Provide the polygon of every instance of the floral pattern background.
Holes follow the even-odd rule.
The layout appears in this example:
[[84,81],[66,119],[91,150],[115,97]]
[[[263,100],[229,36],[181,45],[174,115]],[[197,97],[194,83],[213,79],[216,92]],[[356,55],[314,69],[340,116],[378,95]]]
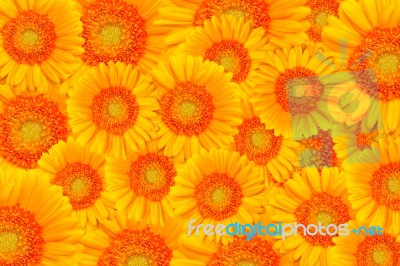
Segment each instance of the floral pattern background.
[[[0,6],[0,265],[86,266],[95,265],[161,266],[220,265],[238,266],[295,265],[400,265],[400,4],[398,0],[84,0],[2,0]],[[259,223],[348,224],[352,228],[363,226],[382,226],[384,235],[351,234],[347,236],[321,234],[303,235],[301,231],[287,238],[258,235],[247,241],[245,236],[189,235],[188,224],[192,219],[196,224],[255,224]]]

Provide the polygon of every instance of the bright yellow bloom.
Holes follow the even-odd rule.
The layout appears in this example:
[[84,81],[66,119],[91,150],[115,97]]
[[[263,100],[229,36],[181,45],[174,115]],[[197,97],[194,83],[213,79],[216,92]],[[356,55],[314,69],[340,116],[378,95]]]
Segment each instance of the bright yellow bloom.
[[383,128],[388,133],[395,131],[400,127],[400,116],[398,112],[400,105],[400,17],[400,6],[396,0],[362,0],[358,1],[350,0],[346,0],[340,3],[339,18],[331,17],[328,20],[328,26],[324,28],[323,35],[324,44],[336,53],[340,52],[348,69],[356,74],[357,82],[368,94],[370,98],[376,102],[368,111],[367,118],[369,121],[369,130],[380,123],[377,116],[381,110],[383,117]]
[[[228,224],[237,222],[242,224],[255,222],[265,208],[262,207],[263,199],[263,194],[266,188],[264,179],[260,176],[258,168],[244,156],[240,156],[240,153],[214,149],[209,152],[202,150],[200,154],[196,154],[186,162],[185,166],[179,169],[175,181],[175,185],[171,189],[172,202],[177,216],[188,221],[195,219],[194,225],[202,223],[219,224]],[[229,236],[219,236],[213,235],[208,237],[218,242],[228,243]],[[204,238],[206,236],[201,232],[200,236]]]
[[72,215],[72,210],[67,198],[62,196],[61,188],[55,186],[51,186],[45,179],[37,178],[37,176],[22,170],[4,172],[1,168],[0,171],[0,264],[5,266],[20,265],[63,265],[78,266],[82,258],[83,246],[79,243],[84,232],[77,228],[77,220]]
[[41,0],[32,1],[20,0],[16,1],[10,0],[3,0],[0,9],[0,79],[6,78],[6,83],[21,91],[35,91],[46,92],[52,84],[58,84],[70,76],[79,66],[79,56],[83,54],[83,50],[80,46],[85,42],[80,36],[82,32],[82,24],[79,20],[80,15],[75,9],[75,1]]
[[70,137],[67,142],[60,142],[52,147],[47,153],[42,155],[41,159],[37,162],[39,167],[38,172],[44,176],[49,177],[51,183],[62,187],[64,195],[68,197],[73,210],[73,214],[78,217],[79,224],[83,229],[88,225],[93,227],[97,227],[99,221],[110,218],[113,212],[114,206],[106,197],[105,183],[104,178],[105,156],[90,152],[88,147],[84,147],[78,144]]
[[16,167],[30,169],[37,167],[37,162],[44,153],[60,140],[68,139],[69,131],[66,108],[66,99],[65,95],[60,95],[54,87],[44,94],[15,94],[11,88],[7,85],[2,85],[0,91],[0,168]]
[[140,74],[137,68],[119,62],[115,64],[111,62],[109,65],[101,64],[87,73],[76,83],[74,88],[69,91],[70,98],[67,102],[71,128],[76,135],[78,143],[82,145],[90,145],[92,151],[95,151],[101,154],[108,153],[112,156],[122,157],[126,158],[126,148],[128,147],[135,151],[141,147],[145,147],[145,142],[150,140],[150,135],[154,128],[152,120],[156,118],[157,101],[153,94],[154,88],[151,77]]
[[233,141],[233,136],[237,131],[237,126],[241,123],[240,112],[240,87],[231,81],[232,74],[224,72],[223,67],[209,61],[204,61],[199,57],[189,56],[182,60],[176,57],[171,57],[167,64],[161,64],[153,72],[154,79],[159,84],[157,89],[161,120],[157,124],[159,128],[158,134],[159,138],[158,149],[164,148],[164,155],[169,156],[176,156],[180,159],[186,159],[199,152],[202,147],[208,150],[212,148],[220,148]]
[[[347,196],[343,173],[339,172],[338,168],[322,168],[321,173],[315,168],[306,168],[301,175],[295,173],[293,179],[289,180],[285,183],[285,191],[281,191],[273,196],[273,200],[270,201],[270,205],[274,208],[275,213],[271,218],[273,222],[282,222],[293,225],[295,222],[307,226],[311,224],[326,226],[329,224],[344,224],[350,220],[353,215],[353,213],[347,200]],[[300,266],[319,265],[327,265],[334,245],[332,240],[334,232],[330,231],[330,236],[326,231],[324,234],[306,235],[303,228],[299,227],[297,235],[291,235],[284,240],[280,240],[274,245],[282,253],[286,253],[287,258],[292,262],[297,262]]]
[[220,17],[215,17],[205,22],[205,27],[199,27],[191,34],[187,38],[182,47],[183,56],[190,55],[200,56],[207,60],[213,61],[224,67],[225,72],[229,72],[233,74],[232,80],[240,85],[246,93],[252,93],[252,79],[254,76],[256,68],[265,57],[267,38],[264,37],[264,31],[260,28],[253,30],[251,21],[245,22],[242,17],[240,20],[237,16],[222,16]]
[[173,216],[174,214],[171,204],[171,198],[169,194],[170,188],[174,184],[174,180],[176,175],[176,161],[171,158],[164,156],[163,151],[156,148],[157,143],[149,142],[146,148],[142,149],[135,153],[129,152],[126,160],[118,158],[109,158],[106,168],[106,187],[110,194],[110,198],[116,203],[116,209],[127,214],[129,218],[138,221],[142,221],[148,224],[159,224],[164,225],[165,216]]

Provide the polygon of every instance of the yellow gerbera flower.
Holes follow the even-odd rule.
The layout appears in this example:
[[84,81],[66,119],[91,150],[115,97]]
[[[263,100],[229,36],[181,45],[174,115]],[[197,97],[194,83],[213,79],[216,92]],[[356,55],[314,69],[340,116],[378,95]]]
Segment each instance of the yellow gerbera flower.
[[186,41],[182,47],[183,55],[191,55],[200,56],[207,60],[213,61],[224,67],[225,72],[229,72],[233,74],[232,80],[240,85],[246,93],[251,93],[251,81],[254,75],[255,70],[260,63],[265,57],[267,40],[264,36],[264,31],[260,28],[252,30],[251,22],[245,22],[243,18],[240,19],[236,16],[222,16],[220,17],[215,17],[205,22],[205,27],[198,27],[193,33],[188,36]]
[[8,85],[16,86],[18,90],[27,91],[32,91],[37,90],[41,92],[46,92],[51,84],[58,84],[74,72],[79,66],[80,61],[79,56],[84,52],[80,46],[85,42],[80,36],[82,32],[82,24],[79,20],[80,15],[75,9],[75,5],[74,1],[41,0],[33,1],[23,1],[3,0],[0,9],[0,56],[0,79],[5,78]]
[[305,31],[310,25],[304,20],[310,12],[309,8],[303,6],[306,0],[258,0],[254,1],[250,0],[194,0],[190,1],[178,0],[171,0],[169,5],[160,9],[160,14],[164,19],[154,22],[160,25],[163,25],[169,28],[176,28],[175,32],[165,39],[168,45],[174,45],[184,41],[187,34],[197,26],[203,26],[206,20],[211,19],[212,16],[230,15],[234,15],[238,17],[243,17],[245,21],[251,21],[253,28],[263,28],[265,35],[273,44],[280,45],[289,43],[298,44],[302,43],[308,39]]
[[331,116],[326,110],[326,98],[324,93],[332,78],[329,75],[336,70],[331,66],[333,62],[330,58],[320,59],[323,51],[318,45],[303,45],[294,47],[280,48],[276,49],[274,53],[270,53],[266,58],[266,63],[259,66],[259,74],[255,79],[254,93],[250,100],[254,103],[255,110],[259,113],[261,119],[266,125],[268,129],[274,129],[276,134],[289,138],[300,139],[307,138],[313,135],[317,135],[319,129],[328,130],[331,125]]
[[356,163],[349,163],[345,165],[345,170],[349,173],[346,180],[349,190],[349,199],[354,209],[358,210],[357,219],[360,222],[364,222],[370,225],[379,225],[385,228],[385,230],[392,230],[396,234],[400,233],[400,156],[399,152],[400,148],[400,138],[387,137],[380,139],[376,146],[378,150],[372,150],[359,159],[364,160]]
[[[328,21],[328,26],[324,28],[323,35],[324,43],[331,49],[336,52],[340,52],[345,60],[346,67],[357,74],[357,82],[363,87],[370,97],[381,101],[381,106],[377,105],[369,110],[369,116],[374,116],[382,110],[384,130],[389,133],[400,127],[400,116],[398,113],[400,106],[400,37],[399,33],[400,27],[400,7],[395,0],[362,0],[358,1],[350,0],[346,0],[341,3],[339,13],[339,19],[335,17],[330,17]],[[377,123],[376,118],[373,125]]]
[[126,160],[115,158],[108,158],[108,162],[106,168],[106,186],[110,194],[110,198],[116,203],[116,209],[127,214],[129,218],[139,221],[144,221],[149,224],[159,224],[164,225],[165,217],[174,215],[169,194],[170,188],[174,183],[174,179],[176,175],[176,161],[171,158],[164,156],[162,150],[157,149],[157,143],[150,141],[145,149],[140,150],[136,153],[129,152]]
[[311,41],[317,42],[321,42],[322,40],[321,34],[324,27],[328,25],[328,16],[338,16],[339,7],[341,0],[307,0],[305,6],[311,8],[311,13],[305,19],[311,24],[310,28],[306,31]]
[[85,259],[81,266],[88,266],[97,265],[101,266],[124,265],[149,265],[168,266],[173,256],[173,252],[177,249],[179,235],[181,232],[181,224],[174,219],[166,217],[166,221],[165,226],[155,225],[150,226],[144,223],[141,223],[128,219],[126,214],[118,213],[114,220],[106,222],[98,230],[88,230],[82,241],[87,247]]
[[[337,237],[332,238],[335,245],[332,250],[332,266],[348,266],[359,265],[364,266],[387,265],[397,265],[400,261],[400,238],[383,230],[383,235],[378,235],[380,234],[366,236],[364,229],[362,229],[360,235],[356,234],[351,234],[347,236]],[[348,223],[350,228],[360,228],[361,225],[353,220]]]
[[1,85],[0,90],[0,168],[18,167],[28,169],[35,168],[43,152],[47,152],[49,148],[61,140],[67,140],[69,132],[66,108],[66,96],[59,94],[57,89],[53,88],[44,94],[15,94],[11,88],[7,85]]
[[78,266],[81,259],[81,254],[83,250],[80,240],[84,232],[78,229],[76,218],[72,217],[72,210],[67,198],[62,196],[61,189],[51,185],[43,179],[39,179],[31,173],[21,170],[5,172],[0,168],[0,264],[5,266],[18,265],[65,265]]
[[[289,180],[285,183],[285,189],[284,193],[277,193],[269,203],[274,209],[275,213],[271,218],[273,222],[282,222],[293,225],[296,222],[307,227],[311,224],[326,226],[329,224],[333,224],[337,225],[344,224],[350,220],[353,214],[347,199],[346,187],[344,181],[344,175],[339,172],[338,168],[322,168],[321,173],[315,168],[306,168],[303,172],[301,176],[296,173],[293,179]],[[334,245],[332,238],[335,234],[331,231],[321,234],[314,231],[315,235],[307,235],[302,227],[298,227],[298,232],[288,237],[284,240],[280,240],[275,244],[281,253],[287,253],[291,262],[298,262],[301,266],[318,265],[327,265],[330,254]]]
[[186,159],[199,152],[201,147],[206,149],[219,148],[233,141],[233,136],[237,131],[237,126],[241,123],[239,102],[240,87],[231,81],[232,73],[224,73],[223,67],[209,61],[205,61],[200,57],[189,56],[182,60],[176,57],[171,57],[167,64],[162,64],[153,71],[154,80],[158,82],[158,95],[161,120],[158,124],[159,128],[158,136],[159,136],[158,148],[165,148],[164,152],[165,156],[177,156]]
[[171,266],[193,265],[200,266],[212,266],[227,265],[250,266],[254,265],[267,266],[273,266],[286,265],[277,251],[273,250],[273,245],[271,240],[267,238],[258,236],[253,237],[251,240],[246,240],[246,237],[242,237],[234,236],[232,242],[226,245],[212,241],[199,238],[200,237],[182,235],[179,242],[179,247],[174,254],[174,257],[171,262]]
[[156,116],[157,102],[153,95],[154,87],[150,76],[145,76],[140,74],[137,68],[118,62],[115,64],[111,62],[107,65],[102,63],[83,76],[69,92],[70,98],[67,102],[70,124],[74,133],[77,134],[77,141],[82,145],[90,145],[92,151],[96,151],[101,154],[108,153],[112,156],[121,156],[126,157],[126,148],[129,147],[134,150],[144,146],[146,141],[150,141],[150,133],[154,130],[152,121]]
[[289,173],[299,166],[299,158],[297,153],[301,147],[300,143],[291,139],[288,139],[276,134],[273,129],[267,129],[265,124],[261,122],[259,117],[255,114],[251,105],[245,99],[241,101],[244,121],[238,128],[239,132],[234,137],[234,141],[229,148],[238,152],[242,155],[245,155],[259,167],[261,176],[268,182],[271,175],[277,182],[283,182],[289,177]]
[[[242,224],[247,223],[253,223],[264,210],[262,206],[263,194],[265,191],[265,182],[259,173],[258,168],[244,156],[240,156],[238,152],[232,152],[224,150],[216,150],[214,149],[209,152],[202,150],[200,154],[196,154],[186,162],[185,166],[179,169],[175,180],[175,184],[171,189],[172,202],[177,216],[188,221],[194,220],[193,226],[203,223],[209,223],[214,225],[219,223],[226,224],[237,222]],[[228,240],[228,236],[217,236],[213,235],[209,237],[225,244]],[[199,232],[200,237],[206,236]]]
[[67,142],[60,142],[52,147],[46,154],[44,154],[38,162],[39,167],[38,172],[43,175],[49,178],[51,183],[62,187],[64,195],[68,197],[73,210],[73,214],[78,217],[79,224],[83,229],[88,225],[96,227],[99,221],[109,218],[113,212],[114,205],[105,198],[105,191],[104,172],[105,160],[104,156],[89,152],[88,147],[79,146],[70,136]]

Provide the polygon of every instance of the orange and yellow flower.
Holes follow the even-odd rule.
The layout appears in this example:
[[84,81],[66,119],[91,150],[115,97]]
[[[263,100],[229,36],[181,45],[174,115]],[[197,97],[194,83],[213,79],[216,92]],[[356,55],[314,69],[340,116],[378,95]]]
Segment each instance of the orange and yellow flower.
[[20,91],[34,91],[45,92],[52,86],[61,82],[69,77],[79,67],[80,57],[83,53],[81,46],[85,40],[79,36],[82,32],[82,24],[79,20],[80,15],[77,11],[74,1],[43,0],[33,1],[23,1],[3,0],[0,9],[0,79],[6,78],[6,82]]
[[140,74],[139,70],[131,65],[127,65],[119,62],[115,64],[112,62],[108,65],[102,63],[83,76],[69,92],[70,97],[67,102],[70,120],[69,120],[72,130],[77,136],[78,143],[82,145],[91,145],[91,150],[102,154],[107,153],[112,156],[122,157],[126,158],[126,151],[127,147],[135,150],[145,146],[145,142],[150,140],[151,133],[154,129],[153,121],[158,115],[154,112],[157,108],[157,101],[153,94],[154,88],[151,77],[146,75]]
[[1,168],[6,168],[15,167],[27,169],[37,168],[37,163],[43,153],[47,152],[54,144],[61,140],[66,140],[69,135],[69,131],[66,108],[66,96],[59,94],[57,90],[53,88],[44,94],[34,93],[36,94],[15,94],[9,85],[2,85],[0,89],[0,164]]

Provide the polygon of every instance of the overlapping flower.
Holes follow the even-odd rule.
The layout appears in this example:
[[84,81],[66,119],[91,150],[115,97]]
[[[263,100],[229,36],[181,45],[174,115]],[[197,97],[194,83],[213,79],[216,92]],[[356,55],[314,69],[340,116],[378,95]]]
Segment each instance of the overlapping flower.
[[[167,266],[215,265],[260,266],[297,265],[305,266],[346,265],[400,265],[400,5],[398,0],[20,0],[2,0],[0,4],[0,266],[54,265]],[[213,225],[270,223],[333,224],[348,224],[352,227],[379,226],[384,228],[384,235],[303,235],[300,227],[298,234],[287,238],[256,235],[250,240],[241,236],[193,234],[188,224],[208,224]]]

